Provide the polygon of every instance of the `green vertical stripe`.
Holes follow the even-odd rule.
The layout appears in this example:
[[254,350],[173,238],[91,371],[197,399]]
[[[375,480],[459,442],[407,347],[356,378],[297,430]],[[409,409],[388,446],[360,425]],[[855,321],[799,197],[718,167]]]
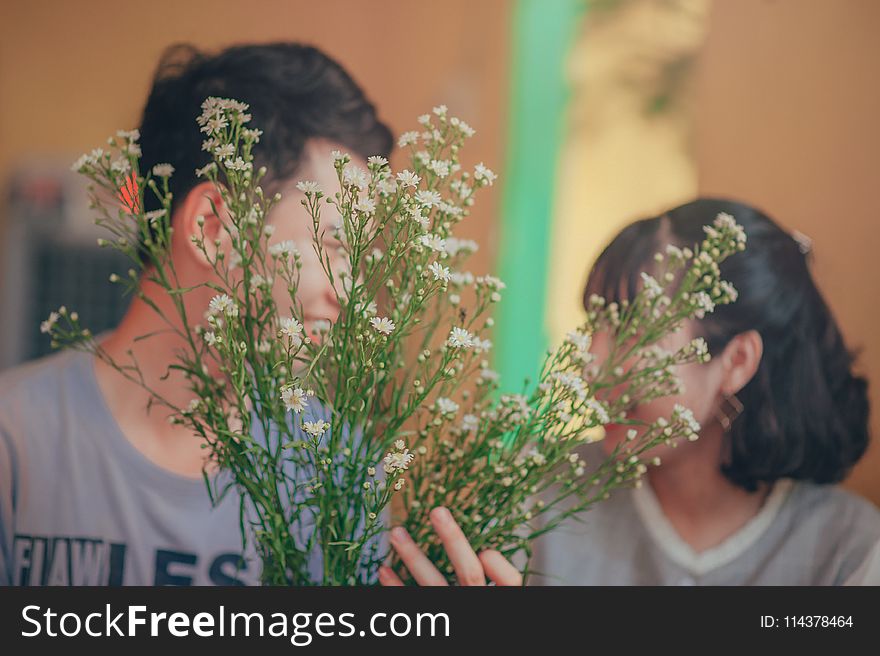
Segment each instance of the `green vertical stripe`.
[[516,0],[513,19],[510,112],[506,164],[502,180],[503,186],[499,275],[507,286],[497,312],[495,365],[500,374],[503,391],[520,391],[526,377],[534,383],[548,341],[545,317],[549,245],[558,156],[564,131],[564,111],[568,95],[566,80],[566,59],[575,36],[584,6],[583,0]]

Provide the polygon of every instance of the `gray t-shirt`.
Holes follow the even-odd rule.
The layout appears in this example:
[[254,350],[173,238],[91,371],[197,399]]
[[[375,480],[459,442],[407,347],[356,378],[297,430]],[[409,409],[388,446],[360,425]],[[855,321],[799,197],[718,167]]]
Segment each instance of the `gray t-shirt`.
[[[235,487],[213,508],[205,481],[174,474],[150,461],[128,441],[109,410],[95,378],[93,355],[80,352],[63,352],[0,374],[0,585],[238,585],[259,583],[260,565],[253,550],[243,550],[240,523],[240,496]],[[323,410],[305,410],[305,419],[326,418]],[[310,571],[320,572],[320,562],[310,562]]]
[[[721,544],[698,554],[678,536],[646,481],[640,489],[626,488],[613,492],[610,499],[565,522],[553,532],[544,535],[535,543],[530,584],[561,585],[830,585],[867,583],[878,584],[876,560],[880,554],[880,512],[873,504],[838,487],[785,480],[777,482],[757,516]],[[587,463],[603,458],[598,444],[584,449]]]

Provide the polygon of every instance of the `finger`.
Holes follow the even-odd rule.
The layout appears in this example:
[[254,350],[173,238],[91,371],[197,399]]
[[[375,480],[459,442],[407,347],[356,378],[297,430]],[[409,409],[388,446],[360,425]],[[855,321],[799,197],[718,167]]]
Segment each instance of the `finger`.
[[401,587],[405,585],[397,574],[390,568],[384,565],[379,568],[378,574],[380,585],[387,587]]
[[488,577],[498,586],[522,586],[523,582],[521,573],[499,552],[495,550],[484,550],[479,554],[479,558]]
[[432,510],[430,516],[432,524],[445,549],[456,574],[459,584],[463,586],[484,586],[486,582],[482,564],[459,526],[455,521],[448,509],[440,506]]
[[391,544],[417,583],[424,586],[448,586],[446,579],[438,570],[412,539],[404,528],[396,527],[391,531],[390,538]]

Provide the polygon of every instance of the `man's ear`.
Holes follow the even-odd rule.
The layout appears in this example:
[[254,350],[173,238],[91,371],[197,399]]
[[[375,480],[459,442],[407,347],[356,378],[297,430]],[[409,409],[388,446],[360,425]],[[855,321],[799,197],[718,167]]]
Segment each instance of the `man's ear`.
[[231,236],[223,225],[228,225],[229,219],[220,193],[212,182],[205,181],[199,184],[189,191],[184,201],[175,214],[173,223],[176,235],[181,239],[181,245],[191,256],[193,261],[206,268],[212,268],[220,251],[228,258],[231,251]]
[[759,333],[755,330],[749,330],[735,336],[726,346],[720,357],[723,373],[721,384],[721,393],[729,395],[736,394],[754,377],[760,363],[763,352],[763,341]]

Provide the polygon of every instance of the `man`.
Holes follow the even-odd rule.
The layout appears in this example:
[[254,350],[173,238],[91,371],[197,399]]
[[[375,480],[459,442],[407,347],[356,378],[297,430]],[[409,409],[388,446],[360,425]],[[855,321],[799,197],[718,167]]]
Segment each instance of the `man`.
[[[170,425],[161,409],[146,410],[150,393],[87,352],[64,352],[0,375],[0,585],[158,585],[251,584],[259,581],[260,563],[253,552],[243,553],[239,523],[240,499],[234,490],[213,507],[202,474],[206,466],[204,443],[184,427]],[[183,45],[169,49],[160,62],[140,125],[141,171],[167,161],[174,166],[171,255],[181,286],[196,288],[185,296],[187,316],[198,322],[215,292],[203,285],[216,274],[191,237],[204,231],[206,243],[229,249],[228,238],[212,209],[223,205],[213,184],[200,181],[193,172],[208,161],[195,120],[203,100],[211,95],[248,102],[253,124],[264,132],[255,153],[255,167],[269,170],[262,186],[283,196],[266,219],[275,229],[271,242],[310,243],[311,225],[294,184],[301,179],[315,180],[325,190],[337,186],[331,151],[347,151],[364,170],[369,155],[388,156],[393,145],[391,131],[378,119],[373,105],[340,65],[314,48],[288,43],[234,47],[212,56]],[[148,301],[135,298],[118,328],[101,340],[106,353],[117,362],[137,360],[147,386],[180,408],[186,406],[192,394],[184,377],[166,373],[181,342],[151,305],[172,317],[177,315],[165,291],[142,276],[141,289]],[[339,309],[335,294],[311,248],[303,248],[298,294],[307,327],[316,320],[335,319]],[[453,551],[455,565],[468,568],[467,581],[485,580],[479,561],[454,522],[438,508],[436,528]],[[479,557],[496,563],[509,578],[517,574],[492,551]],[[290,305],[282,284],[273,291],[281,309]],[[328,207],[323,220],[336,222]],[[328,244],[328,253],[336,253],[338,244]]]
[[[21,585],[138,584],[239,584],[259,581],[259,564],[252,554],[243,559],[237,494],[229,494],[213,509],[202,474],[206,450],[187,428],[168,424],[167,413],[156,407],[147,413],[148,392],[88,353],[64,352],[4,374],[0,380],[0,583]],[[256,165],[268,167],[266,187],[285,196],[267,219],[276,230],[272,240],[309,244],[312,229],[293,184],[300,178],[312,179],[331,189],[337,182],[330,155],[333,148],[350,152],[355,162],[365,168],[368,155],[389,155],[393,136],[359,86],[335,61],[313,48],[292,43],[235,47],[213,56],[185,46],[172,47],[162,57],[141,120],[142,171],[162,161],[174,165],[171,257],[183,287],[199,285],[211,279],[212,269],[190,238],[200,230],[196,217],[202,216],[210,242],[224,234],[210,204],[222,205],[212,183],[200,181],[193,172],[210,160],[195,120],[207,96],[231,97],[251,104],[253,124],[265,133],[255,151]],[[128,362],[130,349],[149,387],[183,408],[192,394],[182,376],[165,376],[180,342],[148,303],[135,297],[119,327],[101,340],[105,350],[116,362]],[[311,248],[303,248],[303,265],[299,297],[309,321],[336,317],[337,301]],[[214,291],[203,286],[186,295],[187,315],[200,321]],[[140,289],[169,317],[176,316],[166,292],[143,278]]]

